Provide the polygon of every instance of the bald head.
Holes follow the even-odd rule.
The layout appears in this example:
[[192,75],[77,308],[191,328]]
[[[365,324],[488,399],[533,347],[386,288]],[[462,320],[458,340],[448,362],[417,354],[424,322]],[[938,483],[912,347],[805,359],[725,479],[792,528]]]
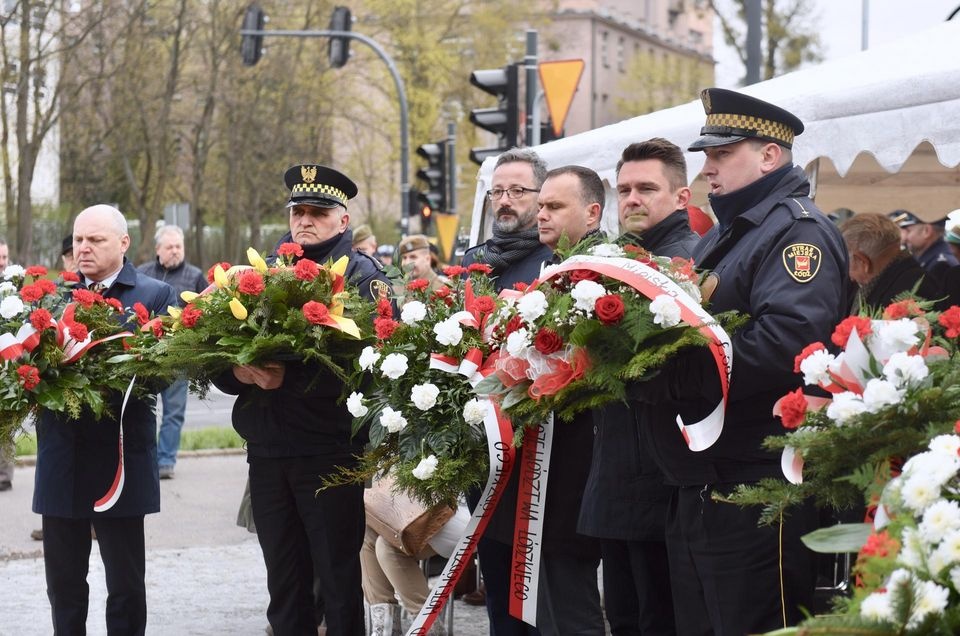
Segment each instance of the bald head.
[[86,208],[77,217],[74,223],[73,236],[74,257],[78,268],[86,277],[95,282],[99,282],[109,277],[120,269],[123,263],[123,257],[129,246],[130,240],[127,231],[127,223],[121,212],[112,206],[102,204]]

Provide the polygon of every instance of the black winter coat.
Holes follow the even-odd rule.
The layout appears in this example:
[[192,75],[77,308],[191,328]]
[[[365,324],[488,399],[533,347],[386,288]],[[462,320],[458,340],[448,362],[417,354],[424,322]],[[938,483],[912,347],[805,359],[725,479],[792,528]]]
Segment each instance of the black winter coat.
[[[863,303],[873,309],[882,308],[892,302],[895,297],[904,292],[910,291],[920,283],[916,294],[923,299],[935,301],[944,298],[947,294],[942,290],[938,281],[911,256],[905,256],[889,264],[866,288],[866,294],[862,299]],[[859,306],[853,306],[850,312],[855,313],[859,310]]]
[[[552,252],[549,247],[541,244],[539,248],[533,250],[521,260],[513,264],[507,269],[493,276],[496,290],[511,289],[517,282],[529,284],[539,276],[542,265],[551,258]],[[464,267],[476,262],[483,262],[483,251],[487,242],[470,248],[464,254],[461,263]]]

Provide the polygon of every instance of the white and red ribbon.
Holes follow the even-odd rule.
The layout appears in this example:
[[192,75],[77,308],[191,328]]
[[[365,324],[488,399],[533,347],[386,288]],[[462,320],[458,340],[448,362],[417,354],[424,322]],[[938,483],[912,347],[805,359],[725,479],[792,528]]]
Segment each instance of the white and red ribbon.
[[465,377],[471,386],[475,386],[485,377],[494,371],[490,357],[485,364],[483,357],[483,352],[477,348],[471,348],[462,359],[442,354],[434,353],[430,356],[429,369],[459,374]]
[[123,399],[119,421],[118,459],[118,463],[113,482],[107,492],[99,499],[94,504],[94,512],[100,512],[107,511],[115,505],[122,493],[125,480],[124,446],[123,437],[123,420],[127,405],[133,389],[136,377],[135,375],[131,379]]

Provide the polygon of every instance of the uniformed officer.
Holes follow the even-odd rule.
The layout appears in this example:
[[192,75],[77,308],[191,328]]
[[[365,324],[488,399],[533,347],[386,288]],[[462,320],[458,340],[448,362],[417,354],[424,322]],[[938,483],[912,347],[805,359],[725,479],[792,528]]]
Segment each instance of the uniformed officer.
[[946,217],[927,223],[908,210],[897,210],[888,215],[900,229],[902,243],[928,273],[942,283],[948,269],[957,265],[958,261],[944,239],[946,230]]
[[[247,444],[252,512],[265,561],[270,601],[266,614],[275,634],[316,634],[317,620],[314,614],[314,577],[324,603],[328,634],[354,636],[364,634],[363,603],[359,554],[364,536],[363,486],[355,484],[320,490],[322,479],[342,466],[354,466],[366,440],[351,437],[352,418],[344,405],[337,402],[344,386],[340,380],[314,363],[278,361],[236,367],[216,380],[219,389],[238,396],[233,411],[233,425]],[[350,259],[345,276],[363,295],[373,300],[389,296],[390,286],[375,258],[353,251],[347,201],[357,195],[357,187],[348,177],[329,167],[309,164],[293,166],[285,172],[285,182],[291,193],[288,201],[290,231],[279,243],[296,242],[303,248],[303,257],[322,264],[346,255]]]
[[799,539],[815,526],[815,515],[809,510],[795,511],[771,526],[758,527],[759,509],[743,509],[713,498],[730,493],[737,484],[782,477],[778,455],[761,447],[765,437],[785,431],[771,410],[776,400],[802,383],[793,369],[795,355],[812,341],[828,342],[834,327],[843,317],[847,283],[847,254],[838,229],[809,199],[809,184],[801,168],[793,165],[791,150],[794,138],[804,130],[801,120],[782,108],[733,91],[711,88],[700,94],[708,117],[699,137],[687,150],[705,152],[706,158],[702,172],[710,188],[709,200],[719,222],[694,249],[693,257],[698,266],[710,272],[704,287],[712,313],[735,310],[749,317],[749,322],[732,335],[733,367],[724,431],[713,446],[697,454],[687,448],[673,421],[678,413],[688,422],[699,420],[716,405],[720,392],[715,363],[703,348],[681,357],[638,397],[661,406],[658,419],[643,427],[644,439],[669,481],[679,486],[669,501],[666,532],[678,634],[740,634],[764,632],[795,623],[802,618],[801,607],[811,608],[814,584],[814,556]]

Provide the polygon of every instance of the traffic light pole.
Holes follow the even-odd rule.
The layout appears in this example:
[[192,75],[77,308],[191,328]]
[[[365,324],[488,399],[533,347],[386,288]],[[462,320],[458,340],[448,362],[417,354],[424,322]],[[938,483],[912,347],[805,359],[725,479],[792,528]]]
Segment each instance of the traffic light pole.
[[446,184],[448,189],[447,204],[447,208],[446,212],[456,214],[457,210],[457,193],[456,160],[455,152],[456,144],[456,124],[451,122],[447,127],[446,155],[447,165],[447,175]]
[[405,233],[409,225],[410,210],[409,203],[409,166],[408,111],[407,98],[403,81],[392,59],[381,46],[372,39],[364,35],[350,31],[312,30],[251,30],[241,29],[240,36],[283,37],[331,37],[355,39],[369,46],[386,64],[393,78],[397,92],[400,109],[401,169],[401,226]]
[[526,145],[530,146],[539,145],[539,121],[534,124],[534,116],[537,109],[537,97],[539,89],[538,74],[538,32],[529,28],[526,32],[526,53],[524,62],[526,77],[525,84],[526,126]]

